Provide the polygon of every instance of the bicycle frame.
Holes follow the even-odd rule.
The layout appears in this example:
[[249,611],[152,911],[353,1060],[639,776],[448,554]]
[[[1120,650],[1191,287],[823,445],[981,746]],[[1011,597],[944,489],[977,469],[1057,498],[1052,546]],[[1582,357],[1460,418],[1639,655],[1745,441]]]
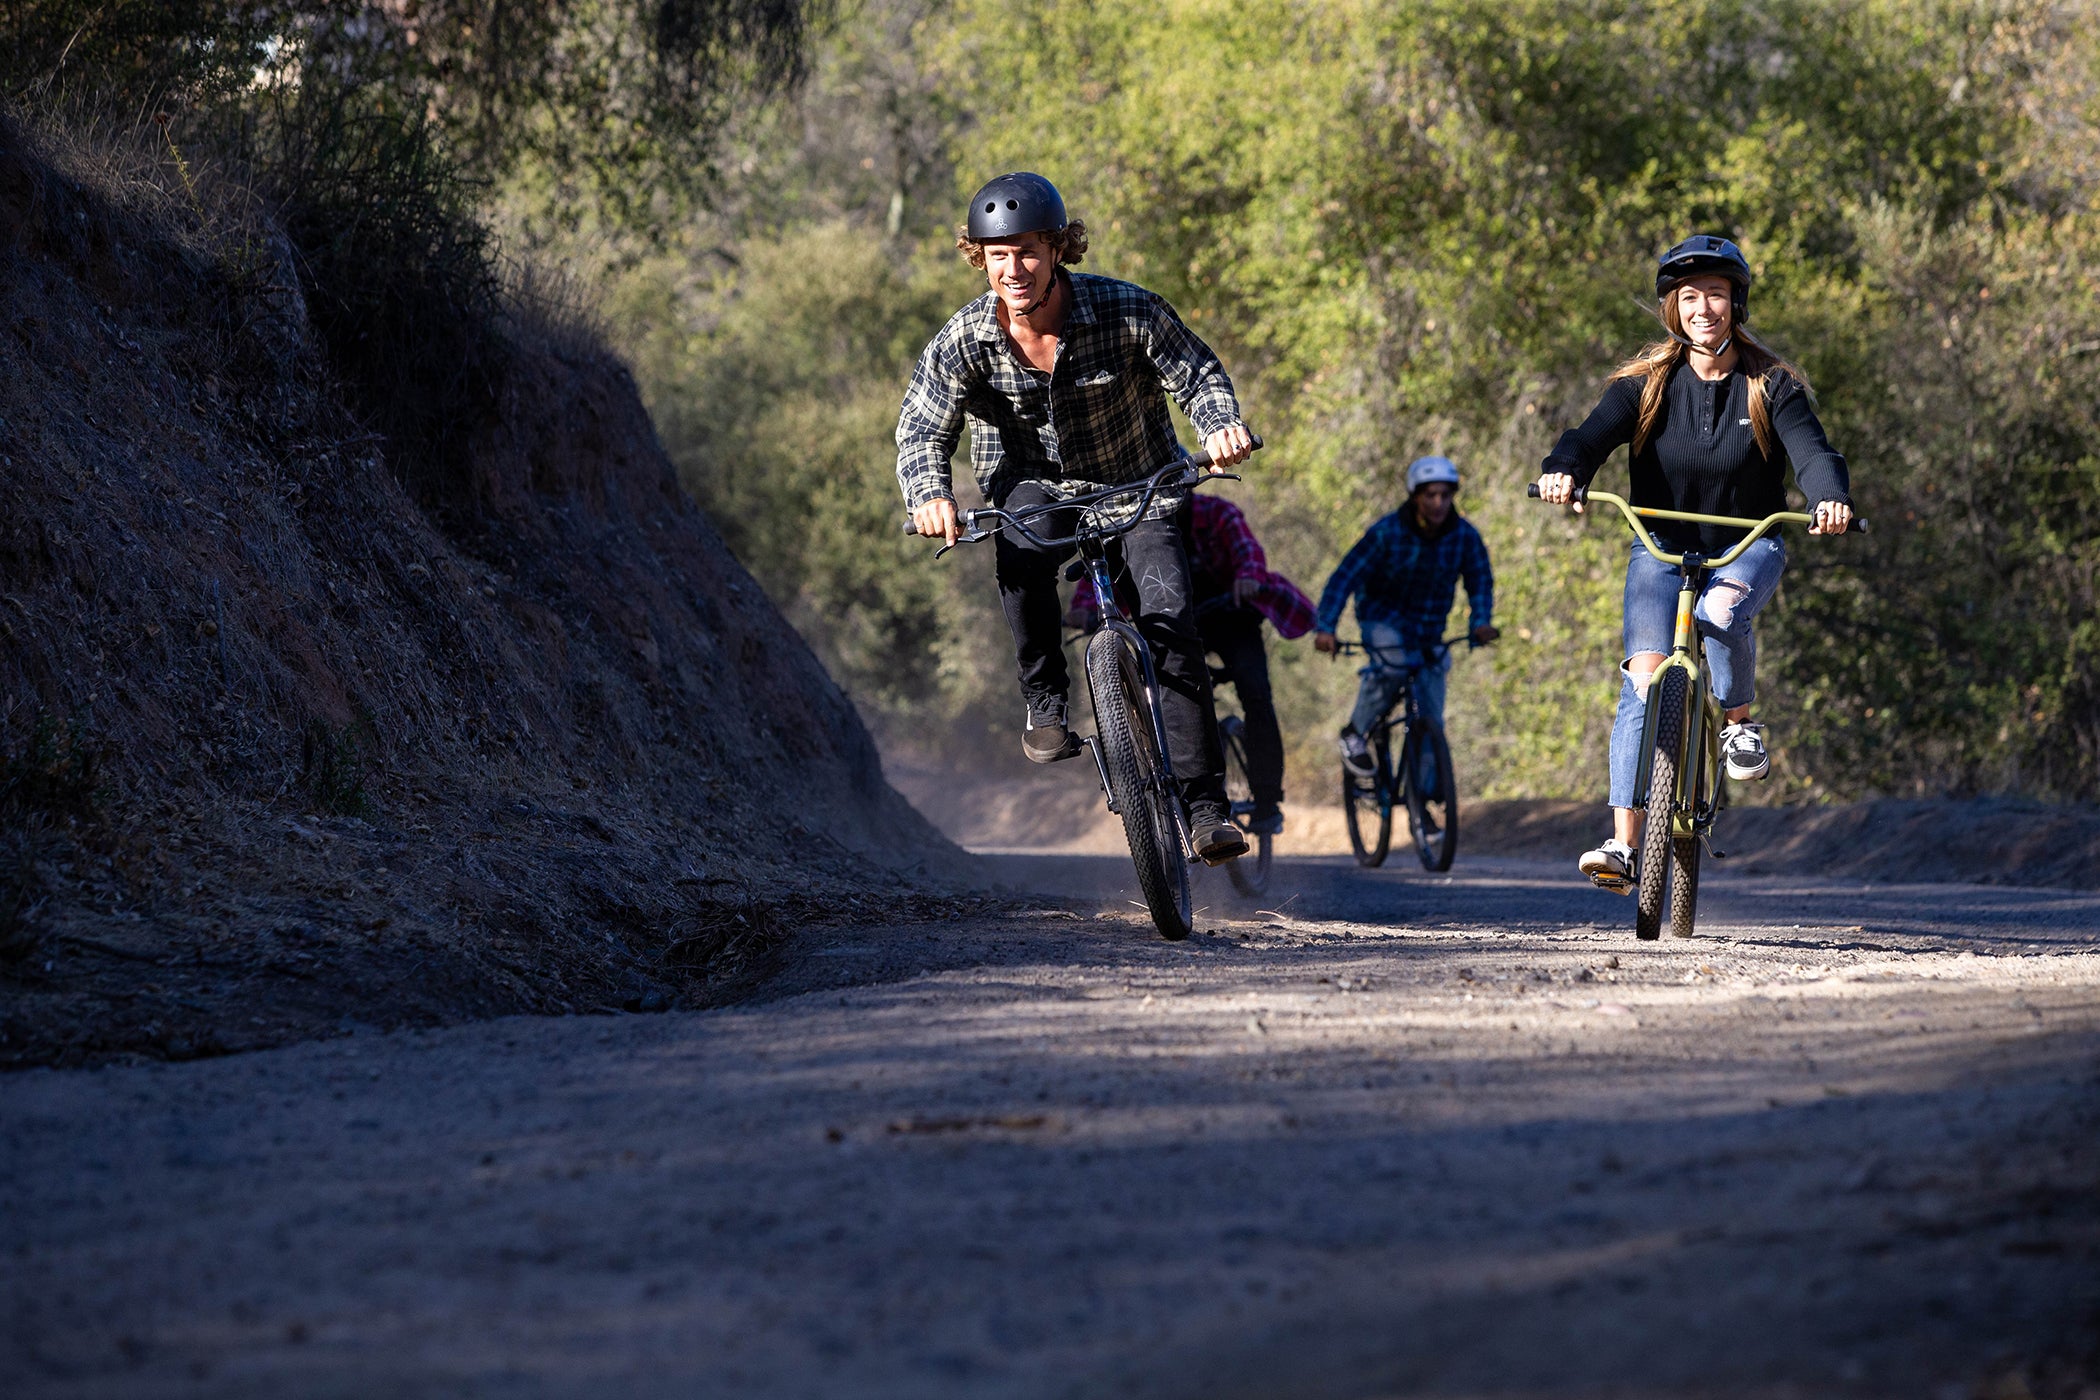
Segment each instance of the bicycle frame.
[[[1417,679],[1423,670],[1440,662],[1459,641],[1464,640],[1471,644],[1470,636],[1459,634],[1422,648],[1423,660],[1412,666],[1394,668],[1405,671],[1405,681],[1401,688],[1401,713],[1399,723],[1403,729],[1412,729],[1419,720],[1419,709],[1416,687]],[[1363,654],[1373,666],[1382,664],[1377,655],[1383,652],[1406,652],[1412,649],[1405,646],[1395,647],[1378,646],[1362,641],[1337,641],[1336,654]],[[1389,709],[1374,728],[1389,731],[1395,727],[1393,711]],[[1375,735],[1366,735],[1367,740]]]
[[[1615,506],[1627,519],[1642,546],[1658,561],[1678,569],[1680,581],[1671,652],[1648,678],[1647,694],[1654,695],[1662,678],[1672,667],[1684,671],[1689,683],[1683,755],[1697,755],[1698,761],[1678,763],[1678,789],[1672,800],[1672,837],[1708,837],[1725,803],[1725,786],[1719,782],[1722,712],[1710,689],[1694,615],[1697,600],[1715,570],[1728,566],[1756,542],[1784,523],[1813,524],[1814,516],[1800,512],[1777,512],[1759,520],[1633,506],[1613,493],[1590,490],[1581,499]],[[1644,523],[1642,517],[1746,529],[1745,537],[1717,557],[1688,552],[1674,554],[1662,549]],[[1659,709],[1648,705],[1644,716],[1633,805],[1637,810],[1648,803]]]

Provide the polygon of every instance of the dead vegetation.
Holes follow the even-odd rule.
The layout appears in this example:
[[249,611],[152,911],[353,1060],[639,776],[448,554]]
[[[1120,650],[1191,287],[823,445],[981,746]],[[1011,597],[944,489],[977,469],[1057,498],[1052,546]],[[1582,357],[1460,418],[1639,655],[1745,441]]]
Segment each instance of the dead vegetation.
[[624,368],[580,332],[510,295],[483,330],[501,345],[435,438],[422,419],[374,423],[371,380],[314,328],[312,265],[248,185],[138,141],[98,165],[13,125],[0,130],[0,502],[0,1065],[236,1050],[359,1024],[435,1023],[482,1015],[642,1008],[704,1001],[754,977],[788,923],[943,912],[928,870],[957,874],[960,858],[884,784],[874,746],[848,702],[678,487]]

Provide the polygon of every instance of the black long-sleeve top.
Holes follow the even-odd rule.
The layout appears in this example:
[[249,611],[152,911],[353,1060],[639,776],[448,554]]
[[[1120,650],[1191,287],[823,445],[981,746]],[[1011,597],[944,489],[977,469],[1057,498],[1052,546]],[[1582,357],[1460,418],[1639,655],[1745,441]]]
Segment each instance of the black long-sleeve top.
[[[1781,451],[1770,457],[1760,450],[1750,424],[1747,379],[1737,370],[1718,381],[1705,381],[1686,363],[1672,370],[1657,423],[1642,450],[1631,458],[1629,500],[1636,506],[1752,518],[1786,510],[1785,479],[1788,461],[1810,508],[1827,500],[1850,505],[1847,461],[1830,446],[1801,383],[1782,372],[1775,375],[1770,401],[1771,423]],[[1542,474],[1568,474],[1586,488],[1612,452],[1631,441],[1638,421],[1642,379],[1615,379],[1583,424],[1563,433],[1542,465]],[[1648,521],[1654,534],[1674,551],[1718,552],[1735,544],[1744,530],[1679,522]]]

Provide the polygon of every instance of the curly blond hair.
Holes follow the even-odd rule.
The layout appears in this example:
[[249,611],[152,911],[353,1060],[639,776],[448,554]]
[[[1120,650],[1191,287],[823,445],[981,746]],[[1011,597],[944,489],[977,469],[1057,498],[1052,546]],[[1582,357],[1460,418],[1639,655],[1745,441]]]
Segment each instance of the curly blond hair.
[[[1069,220],[1062,231],[1040,230],[1056,256],[1060,265],[1078,265],[1083,259],[1089,246],[1087,229],[1082,220]],[[957,228],[956,247],[968,264],[981,272],[985,266],[984,243],[969,237],[966,224],[959,224]]]

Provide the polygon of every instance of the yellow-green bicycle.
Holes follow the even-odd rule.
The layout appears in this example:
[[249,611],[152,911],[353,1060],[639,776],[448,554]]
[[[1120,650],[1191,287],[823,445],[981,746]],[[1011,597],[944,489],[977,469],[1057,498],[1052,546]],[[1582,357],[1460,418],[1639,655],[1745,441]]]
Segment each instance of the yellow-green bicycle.
[[[1677,569],[1680,581],[1672,651],[1651,676],[1633,802],[1646,812],[1637,859],[1636,934],[1645,941],[1659,938],[1666,899],[1672,935],[1690,938],[1694,929],[1701,852],[1726,801],[1720,777],[1721,708],[1711,692],[1692,612],[1713,571],[1727,566],[1757,541],[1784,523],[1813,524],[1813,515],[1781,511],[1757,520],[1633,506],[1609,491],[1577,490],[1573,501],[1610,504],[1624,514],[1639,540],[1654,558]],[[1658,545],[1641,518],[1743,528],[1748,533],[1720,556],[1667,552]],[[1867,532],[1866,520],[1854,516],[1847,532]],[[1539,498],[1541,488],[1534,482],[1527,494]]]

